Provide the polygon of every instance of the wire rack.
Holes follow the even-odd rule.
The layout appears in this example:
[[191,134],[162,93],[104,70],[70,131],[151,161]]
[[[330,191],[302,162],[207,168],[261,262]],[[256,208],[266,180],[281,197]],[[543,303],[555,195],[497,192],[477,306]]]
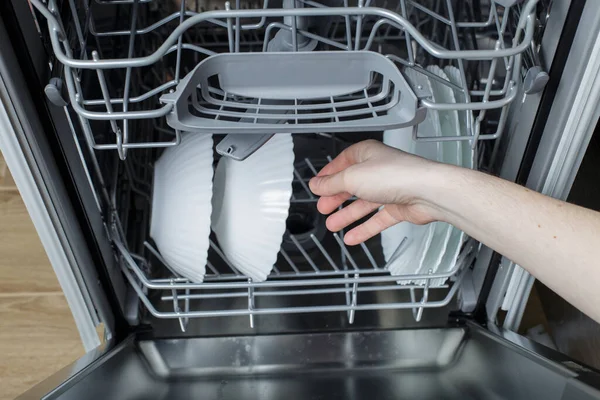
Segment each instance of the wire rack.
[[[254,327],[254,317],[259,315],[328,312],[347,312],[348,323],[353,323],[357,312],[388,309],[411,309],[415,321],[420,321],[426,308],[446,307],[456,295],[462,281],[476,254],[477,243],[470,239],[465,241],[454,267],[448,271],[435,274],[432,270],[406,275],[390,275],[388,268],[411,244],[407,237],[401,242],[388,263],[384,262],[377,237],[359,246],[347,247],[343,241],[343,232],[320,234],[317,229],[324,226],[323,221],[315,221],[316,230],[303,235],[286,231],[276,265],[265,282],[254,282],[239,272],[227,259],[219,247],[215,238],[211,237],[206,273],[203,283],[194,283],[172,271],[152,243],[143,240],[140,253],[134,253],[126,243],[120,217],[113,215],[113,238],[123,273],[149,312],[156,318],[178,320],[184,333],[191,318],[249,316],[250,327]],[[307,158],[296,164],[293,183],[294,194],[291,200],[292,210],[296,206],[315,208],[317,198],[308,190],[307,182],[317,171],[317,167],[329,161],[330,157],[324,160],[312,160]],[[170,272],[165,276],[154,276],[153,272],[165,268]],[[378,294],[376,302],[369,294]],[[232,305],[231,299],[243,300]],[[402,298],[400,291],[407,294]]]
[[[201,60],[223,53],[267,52],[275,41],[278,49],[294,52],[311,51],[373,51],[386,55],[399,69],[412,68],[463,94],[464,103],[436,103],[428,92],[413,86],[422,107],[428,110],[468,110],[467,131],[446,140],[471,140],[475,149],[478,140],[499,138],[503,130],[509,104],[515,99],[521,79],[520,70],[522,54],[530,51],[536,25],[535,10],[537,0],[530,0],[522,6],[504,7],[494,2],[469,2],[464,6],[451,0],[422,2],[399,0],[382,4],[361,0],[353,6],[346,0],[321,3],[310,0],[286,0],[276,8],[266,0],[256,9],[242,9],[239,0],[234,7],[227,1],[222,10],[195,13],[182,0],[178,11],[158,2],[133,0],[92,2],[69,0],[65,10],[57,5],[56,0],[31,0],[32,5],[47,19],[53,53],[64,67],[64,77],[71,105],[82,118],[91,121],[109,121],[112,139],[100,143],[94,135],[85,136],[93,148],[99,150],[117,150],[122,160],[129,149],[172,146],[179,144],[179,135],[165,141],[154,136],[149,142],[131,134],[130,122],[134,120],[164,118],[173,111],[174,104],[160,101],[161,96],[175,89],[181,81]],[[154,67],[173,71],[164,80],[143,92],[132,86],[132,79],[137,74],[145,75]],[[424,70],[426,64],[455,65],[460,71],[462,85],[454,84]],[[111,7],[118,7],[121,19],[128,21],[121,29],[102,29]],[[499,113],[498,122],[492,132],[482,132],[481,126],[490,111]],[[431,132],[420,132],[414,129],[414,140],[441,140]],[[120,54],[114,54],[115,39],[125,43]],[[96,82],[90,85],[91,76],[86,78],[87,85],[80,84],[85,74],[91,74]]]
[[[350,323],[359,311],[389,309],[410,309],[418,322],[427,308],[445,307],[455,297],[476,253],[477,243],[472,240],[465,241],[453,270],[438,274],[427,271],[405,276],[390,276],[377,238],[362,246],[348,247],[343,244],[343,234],[326,234],[323,219],[311,222],[317,229],[308,233],[286,232],[276,265],[266,282],[253,283],[231,266],[212,238],[204,283],[192,283],[172,272],[147,237],[153,164],[163,148],[179,144],[181,131],[168,125],[166,116],[172,112],[172,104],[161,102],[161,97],[170,94],[199,63],[219,54],[269,52],[286,46],[287,52],[338,52],[373,51],[386,56],[400,71],[409,67],[439,81],[423,67],[430,64],[453,65],[460,70],[463,87],[442,81],[465,99],[464,103],[443,104],[432,101],[431,94],[409,82],[422,110],[468,110],[468,129],[452,140],[470,140],[475,150],[480,140],[497,138],[501,134],[507,110],[522,79],[522,54],[530,52],[533,34],[535,0],[508,9],[493,2],[472,1],[459,8],[454,1],[365,1],[352,5],[346,0],[319,3],[307,0],[284,0],[279,5],[265,0],[258,4],[209,3],[222,9],[208,12],[197,12],[208,4],[194,1],[117,0],[67,0],[60,4],[55,1],[29,0],[47,20],[53,53],[64,68],[54,70],[66,83],[68,98],[80,125],[84,147],[80,152],[92,186],[96,188],[98,205],[110,222],[107,231],[113,241],[123,273],[147,310],[155,317],[178,320],[183,331],[191,318],[247,315],[252,326],[256,315],[325,312],[346,312]],[[328,160],[308,157],[295,166],[291,207],[315,207],[316,199],[308,188],[308,181]],[[344,134],[320,130],[311,134],[332,144],[334,156],[348,140]],[[414,140],[441,140],[430,133],[413,129]],[[410,243],[404,239],[391,258],[399,257]],[[381,91],[382,80],[371,80],[373,92]],[[493,114],[498,122],[489,129],[484,122]],[[222,299],[237,299],[235,308]]]

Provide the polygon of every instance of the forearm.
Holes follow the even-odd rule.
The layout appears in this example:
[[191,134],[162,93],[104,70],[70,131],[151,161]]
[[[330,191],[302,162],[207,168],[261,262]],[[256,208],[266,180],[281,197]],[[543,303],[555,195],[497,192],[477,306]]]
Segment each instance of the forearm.
[[591,317],[600,321],[600,223],[600,213],[589,210],[553,199],[517,185],[482,173],[448,166],[440,166],[434,186],[429,192],[429,202],[433,204],[437,218],[449,222],[526,269],[533,275]]

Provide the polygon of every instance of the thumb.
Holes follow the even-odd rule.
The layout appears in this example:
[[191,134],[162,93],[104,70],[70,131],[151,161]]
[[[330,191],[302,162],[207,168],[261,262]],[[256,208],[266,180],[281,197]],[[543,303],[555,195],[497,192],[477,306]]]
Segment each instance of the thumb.
[[309,182],[309,186],[311,190],[315,195],[320,196],[330,196],[349,191],[345,183],[344,176],[345,171],[341,171],[331,175],[313,177]]

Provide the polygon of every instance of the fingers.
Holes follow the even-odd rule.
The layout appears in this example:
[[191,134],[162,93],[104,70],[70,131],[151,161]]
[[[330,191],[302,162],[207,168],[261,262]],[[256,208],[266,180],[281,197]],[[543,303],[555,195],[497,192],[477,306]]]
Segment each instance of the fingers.
[[356,245],[361,243],[380,233],[384,230],[400,222],[390,214],[384,207],[383,209],[378,212],[367,221],[347,232],[344,236],[344,242],[348,245]]
[[357,153],[355,149],[355,145],[349,147],[344,150],[336,157],[330,162],[321,169],[317,175],[318,177],[323,176],[331,175],[339,172],[343,170],[356,163],[357,163],[356,157]]
[[332,196],[340,194],[340,193],[349,192],[345,179],[346,176],[352,171],[352,167],[348,167],[347,169],[331,175],[313,177],[309,182],[309,187],[313,193],[319,196]]
[[378,208],[381,204],[374,203],[359,199],[350,204],[339,211],[328,217],[326,222],[327,228],[331,231],[336,232],[366,216]]
[[355,144],[345,149],[334,159],[324,167],[316,176],[323,176],[335,174],[353,165],[361,162],[368,158],[369,150],[376,146],[384,146],[382,143],[374,140],[366,140]]
[[336,195],[323,197],[320,198],[317,203],[317,210],[321,213],[326,215],[331,213],[335,210],[340,206],[352,196],[350,193],[344,192]]

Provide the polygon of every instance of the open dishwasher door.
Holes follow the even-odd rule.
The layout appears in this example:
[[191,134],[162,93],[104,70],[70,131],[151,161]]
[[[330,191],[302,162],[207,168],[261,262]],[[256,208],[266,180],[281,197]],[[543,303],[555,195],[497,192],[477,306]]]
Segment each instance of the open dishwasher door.
[[[296,399],[392,399],[407,398],[430,399],[590,399],[600,399],[600,375],[571,361],[560,354],[529,341],[511,332],[492,333],[474,324],[468,323],[460,327],[437,329],[339,332],[329,333],[149,340],[132,336],[107,353],[89,354],[88,358],[99,357],[86,365],[83,359],[23,395],[22,399],[39,398],[46,394],[46,399],[186,399],[192,397],[227,399],[285,398]],[[55,388],[61,378],[65,381]]]
[[461,327],[437,329],[346,332],[288,335],[146,340],[133,336],[87,365],[74,364],[57,374],[56,379],[66,379],[56,389],[57,380],[49,379],[23,395],[23,399],[38,398],[47,393],[46,399],[185,399],[198,396],[222,399],[288,398],[293,399],[399,399],[404,398],[437,399],[600,399],[600,375],[574,363],[560,354],[508,332],[497,335],[470,323]]

